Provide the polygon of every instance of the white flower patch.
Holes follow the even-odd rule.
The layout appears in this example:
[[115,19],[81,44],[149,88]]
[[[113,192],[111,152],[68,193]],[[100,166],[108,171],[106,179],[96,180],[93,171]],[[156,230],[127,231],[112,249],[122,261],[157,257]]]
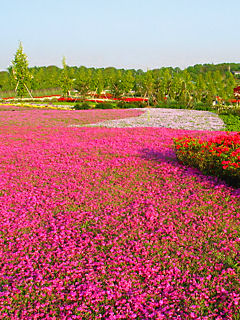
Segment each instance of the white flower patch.
[[205,111],[192,110],[182,109],[166,109],[162,108],[157,109],[153,108],[146,108],[142,109],[139,109],[145,111],[145,113],[137,117],[125,118],[127,119],[109,120],[105,121],[94,124],[88,126],[96,126],[121,128],[126,127],[164,127],[176,129],[197,130],[203,130],[216,131],[224,129],[225,126],[223,121],[218,117],[218,115],[211,112]]

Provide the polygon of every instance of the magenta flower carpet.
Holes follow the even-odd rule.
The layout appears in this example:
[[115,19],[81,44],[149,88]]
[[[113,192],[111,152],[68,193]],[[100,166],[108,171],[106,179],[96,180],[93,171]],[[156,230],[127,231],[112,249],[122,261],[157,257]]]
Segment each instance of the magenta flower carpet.
[[[0,125],[0,303],[0,319],[196,319],[240,319],[240,190],[232,188],[212,177],[205,176],[198,171],[178,164],[173,147],[173,139],[184,135],[187,131],[166,128],[92,128],[64,127],[55,119],[64,119],[62,112],[54,110],[44,116],[43,110],[34,110],[30,113],[1,111]],[[94,118],[90,111],[78,111],[85,117],[80,119],[75,112],[71,112],[71,119],[65,117],[67,123],[91,123],[103,120],[103,115]],[[137,116],[136,110],[107,110],[103,113],[122,112],[118,117]],[[217,132],[188,131],[193,136],[205,135],[214,136]],[[107,117],[116,120],[116,114]]]

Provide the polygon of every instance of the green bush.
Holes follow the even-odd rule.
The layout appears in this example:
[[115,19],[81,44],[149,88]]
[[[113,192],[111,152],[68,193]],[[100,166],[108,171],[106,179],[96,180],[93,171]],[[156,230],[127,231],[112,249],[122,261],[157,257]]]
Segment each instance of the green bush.
[[219,105],[217,105],[217,111],[220,116],[220,114],[223,115],[233,115],[240,116],[240,107],[237,105],[233,105],[229,104],[231,105],[224,104],[226,105],[221,104]]
[[116,107],[122,109],[131,108],[130,106],[129,108],[129,103],[122,101],[121,101],[117,103]]
[[216,110],[214,109],[213,106],[205,104],[201,102],[197,102],[199,103],[195,103],[192,108],[192,109],[196,110],[205,111],[211,111],[209,112],[214,111]]
[[232,131],[239,132],[240,130],[240,116],[235,115],[231,114],[219,114],[219,117],[224,121],[225,127],[226,125],[225,131]]
[[163,108],[180,109],[187,109],[203,111],[212,111],[216,110],[212,107],[214,106],[209,105],[199,102],[194,104],[190,106],[188,106],[185,104],[175,101],[166,101],[166,102],[161,101],[154,107],[159,108]]
[[117,104],[117,108],[123,109],[138,108],[139,108],[137,104],[135,103],[131,103],[122,101]]
[[227,131],[234,131],[239,132],[240,130],[240,106],[236,104],[218,104],[220,105],[216,105],[216,110],[218,114],[218,115],[224,122],[226,128],[224,129]]
[[73,108],[75,110],[86,110],[91,109],[91,107],[88,103],[84,102],[86,103],[76,103]]
[[151,107],[154,107],[155,103],[152,97],[150,97],[148,101],[148,105]]
[[138,108],[143,108],[147,107],[147,103],[138,101],[130,102],[121,101],[117,103],[117,108],[123,109]]
[[179,103],[174,101],[170,101],[166,102],[164,101],[160,101],[160,103],[159,101],[155,107],[158,108],[164,108],[179,109],[185,109],[187,108],[186,105],[183,105]]
[[116,107],[112,104],[108,103],[98,103],[95,105],[95,109],[113,109]]
[[148,106],[147,102],[143,102],[139,101],[138,102],[134,102],[134,106],[135,104],[137,108],[144,108],[148,107]]
[[[47,102],[56,103],[58,102],[58,99],[56,98],[53,98],[49,99],[44,99],[43,102]],[[36,100],[33,101],[36,102]]]

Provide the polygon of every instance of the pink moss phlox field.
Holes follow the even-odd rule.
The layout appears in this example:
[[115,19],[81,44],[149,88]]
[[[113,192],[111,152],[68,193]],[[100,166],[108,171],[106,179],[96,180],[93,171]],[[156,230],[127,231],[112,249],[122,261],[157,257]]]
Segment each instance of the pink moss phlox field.
[[[240,293],[240,258],[239,189],[232,189],[216,179],[202,175],[198,170],[185,167],[177,162],[173,147],[173,138],[183,136],[187,131],[161,128],[90,128],[42,127],[28,128],[11,125],[1,127],[0,206],[0,319],[185,319],[239,319]],[[215,136],[214,132],[191,132],[195,136],[201,134]]]
[[[6,106],[2,106],[2,112],[0,107],[0,126],[4,125],[5,126],[13,125],[24,126],[59,126],[80,125],[96,123],[104,120],[123,119],[121,118],[135,117],[141,115],[144,111],[129,109],[125,110],[121,109],[105,110],[68,110],[30,109],[26,110],[26,108],[21,109],[21,107]],[[6,111],[7,108],[11,109],[11,111]]]

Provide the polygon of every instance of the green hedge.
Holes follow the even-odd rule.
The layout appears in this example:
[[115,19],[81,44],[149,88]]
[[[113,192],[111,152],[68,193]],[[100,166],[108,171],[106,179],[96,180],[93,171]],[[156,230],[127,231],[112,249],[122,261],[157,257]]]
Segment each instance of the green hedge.
[[214,107],[210,105],[205,104],[200,102],[198,103],[193,104],[195,105],[188,106],[185,104],[175,101],[169,101],[165,102],[158,102],[157,105],[154,106],[157,108],[162,108],[179,109],[187,109],[203,111],[215,111]]
[[75,110],[86,110],[91,109],[91,105],[87,103],[83,103],[85,102],[81,103],[76,103],[73,108]]

